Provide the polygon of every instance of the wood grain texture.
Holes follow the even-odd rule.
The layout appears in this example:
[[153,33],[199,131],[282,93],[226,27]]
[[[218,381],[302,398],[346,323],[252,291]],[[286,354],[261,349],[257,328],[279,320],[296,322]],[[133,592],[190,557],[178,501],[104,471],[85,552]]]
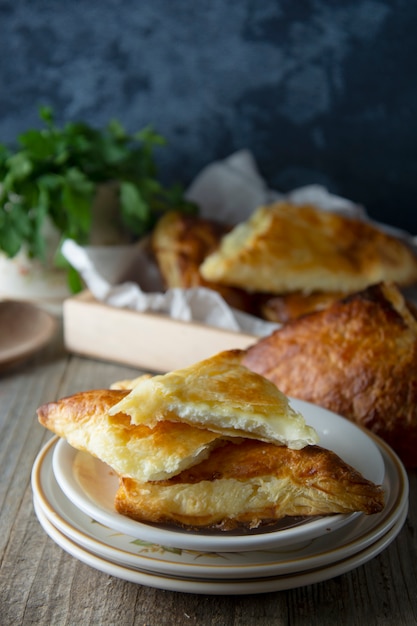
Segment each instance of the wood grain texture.
[[46,349],[18,368],[3,373],[0,382],[0,622],[3,626],[38,624],[42,626],[81,625],[119,626],[210,625],[216,626],[259,625],[331,626],[335,624],[408,626],[417,623],[417,548],[415,540],[417,515],[417,472],[409,472],[411,494],[409,517],[398,538],[377,558],[349,573],[325,582],[289,591],[249,596],[209,596],[178,593],[149,588],[120,580],[99,572],[73,558],[56,545],[43,531],[33,511],[30,472],[38,451],[50,436],[37,422],[35,411],[40,404],[77,391],[106,386],[115,380],[138,376],[138,370],[113,364],[65,354],[62,338],[59,333],[55,341]]
[[89,291],[85,291],[65,301],[64,308],[64,335],[66,348],[76,354],[114,362],[155,372],[163,372],[186,367],[225,349],[245,349],[253,343],[256,337],[245,333],[230,331],[200,323],[194,323],[176,320],[164,315],[153,313],[140,313],[136,311],[107,305],[94,299]]

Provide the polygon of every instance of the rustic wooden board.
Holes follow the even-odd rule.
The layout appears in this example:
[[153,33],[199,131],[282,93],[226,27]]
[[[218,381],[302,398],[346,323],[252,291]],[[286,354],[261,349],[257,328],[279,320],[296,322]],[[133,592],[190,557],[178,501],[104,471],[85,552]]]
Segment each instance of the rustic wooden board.
[[80,294],[66,300],[63,307],[64,339],[67,350],[74,353],[159,372],[181,368],[208,357],[223,350],[232,349],[244,349],[257,340],[255,336],[216,328],[201,324],[177,321],[163,315],[138,312],[109,306],[95,300],[89,291],[85,291]]

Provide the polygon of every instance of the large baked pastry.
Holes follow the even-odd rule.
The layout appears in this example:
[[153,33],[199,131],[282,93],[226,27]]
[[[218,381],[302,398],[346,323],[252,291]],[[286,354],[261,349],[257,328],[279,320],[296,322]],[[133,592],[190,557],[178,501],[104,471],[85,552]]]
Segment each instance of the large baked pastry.
[[219,248],[205,258],[200,268],[201,275],[207,280],[256,292],[265,292],[277,294],[299,291],[307,293],[341,291],[349,294],[381,281],[393,281],[402,286],[417,282],[417,258],[403,242],[387,234],[365,221],[322,210],[310,205],[297,206],[286,202],[279,202],[271,205],[258,208],[247,221],[238,225],[223,237]]
[[239,437],[225,438],[212,431],[169,420],[159,421],[152,427],[132,425],[127,415],[119,412],[110,417],[109,410],[117,401],[126,396],[126,390],[93,390],[78,393],[38,408],[39,421],[48,429],[64,438],[75,448],[89,453],[103,461],[119,476],[119,487],[115,495],[115,509],[122,514],[143,522],[159,522],[195,528],[214,528],[228,530],[240,527],[256,528],[260,525],[276,522],[287,516],[311,516],[360,511],[368,515],[381,511],[384,505],[383,489],[367,480],[335,454],[316,445],[307,445],[299,449]]
[[129,415],[133,424],[141,424],[152,428],[161,422],[168,421],[177,422],[213,431],[224,437],[247,437],[285,445],[291,448],[300,448],[318,441],[317,434],[314,429],[307,425],[303,416],[292,408],[288,398],[271,382],[241,365],[242,351],[231,350],[219,353],[209,358],[182,369],[140,380],[136,386],[114,406],[109,411],[109,415],[114,415],[119,412]]
[[180,212],[172,211],[163,215],[157,223],[151,235],[151,244],[152,250],[166,288],[182,288],[205,287],[217,292],[221,295],[230,306],[249,313],[257,313],[256,299],[246,290],[205,280],[200,272],[200,266],[204,259],[217,248],[223,236],[230,231],[230,227],[216,220],[212,220],[196,216],[187,215]]
[[382,283],[338,301],[322,311],[310,314],[288,323],[267,337],[258,341],[247,350],[242,363],[271,380],[287,395],[315,403],[349,419],[377,434],[395,449],[407,467],[417,467],[417,322],[414,308],[409,306],[398,288],[392,284]]
[[254,528],[287,517],[324,515],[360,511],[366,514],[380,513],[384,505],[383,489],[364,479],[361,474],[345,463],[335,454],[318,446],[308,446],[300,450],[295,450],[246,438],[239,445],[231,442],[213,451],[207,460],[166,481],[140,483],[129,478],[122,478],[115,499],[116,511],[142,522],[166,523],[195,528],[217,528],[223,530],[230,530],[240,527]]
[[151,240],[152,250],[166,288],[181,288],[206,287],[219,293],[230,306],[273,322],[284,323],[316,310],[321,310],[336,300],[346,295],[346,291],[319,291],[307,292],[298,290],[280,294],[260,293],[203,279],[200,268],[206,258],[218,249],[222,239],[232,228],[218,221],[172,211],[163,215],[158,222],[152,234]]

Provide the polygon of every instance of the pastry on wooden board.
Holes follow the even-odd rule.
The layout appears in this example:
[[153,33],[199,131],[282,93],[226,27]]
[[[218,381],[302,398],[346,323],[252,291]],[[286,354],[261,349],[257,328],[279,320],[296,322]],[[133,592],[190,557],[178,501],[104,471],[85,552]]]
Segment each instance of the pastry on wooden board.
[[[281,293],[265,291],[265,285],[261,289],[249,290],[247,283],[238,287],[206,279],[202,277],[201,267],[206,258],[217,251],[223,238],[230,232],[231,227],[216,220],[211,220],[197,216],[189,216],[173,211],[164,215],[157,224],[151,238],[153,253],[165,284],[167,288],[177,287],[182,288],[207,287],[219,293],[230,306],[273,322],[284,323],[316,310],[321,310],[330,303],[358,289],[352,286],[338,283],[335,289],[317,289],[310,281],[307,289],[298,289],[292,283],[289,289]],[[354,258],[356,230],[363,229],[359,240],[363,256],[369,253],[362,240],[372,250],[374,244],[366,239],[370,228],[378,248],[385,247],[387,240],[387,236],[363,221],[354,220],[355,230],[351,228],[350,241],[343,253],[352,255],[350,262],[355,265],[350,269],[354,272],[361,270]],[[389,245],[394,246],[389,258],[401,266],[395,270],[397,276],[401,271],[406,284],[405,275],[410,273],[410,266],[415,268],[416,262],[414,257],[402,243],[388,236]],[[330,218],[341,226],[347,218],[340,216],[332,216],[321,210],[309,207],[321,217],[316,226],[320,240],[320,227]],[[299,248],[308,247],[312,234],[311,230],[312,224],[307,225],[308,238],[305,242],[301,235],[297,243]],[[374,275],[370,278],[364,274],[360,279],[361,289],[376,281]],[[265,257],[255,260],[266,267],[261,268],[259,276],[272,267]],[[310,261],[320,274],[320,255]],[[370,257],[370,263],[379,252],[374,251]],[[262,245],[260,241],[253,241],[252,246]],[[299,271],[312,272],[311,266]],[[293,264],[294,260],[290,255],[285,257]],[[401,251],[401,255],[397,258],[397,246]],[[262,278],[263,286],[270,280]],[[287,255],[286,243],[282,254]],[[406,266],[402,267],[402,257],[404,257]],[[295,250],[294,255],[301,254],[299,250]],[[386,267],[384,278],[389,275]],[[414,269],[412,275],[417,275]],[[332,272],[335,267],[333,261]]]
[[278,202],[257,209],[247,221],[237,225],[233,230],[222,238],[219,248],[205,258],[200,268],[201,275],[207,280],[252,291],[279,294],[300,291],[307,293],[316,292],[339,292],[350,293],[382,281],[393,281],[402,286],[417,282],[417,258],[405,243],[375,227],[369,222],[322,210],[310,205],[294,205],[287,202]]
[[325,309],[290,322],[267,337],[259,340],[247,350],[242,362],[249,368],[272,381],[287,395],[317,404],[349,419],[379,435],[396,451],[407,467],[417,467],[417,322],[414,306],[409,306],[397,286],[387,283],[381,283],[336,302]]
[[199,270],[201,264],[207,255],[216,250],[223,235],[229,231],[230,227],[218,221],[172,211],[163,215],[157,223],[151,235],[151,247],[166,288],[180,288],[207,287],[219,293],[230,306],[248,313],[253,313],[257,311],[256,302],[251,294],[245,290],[208,281],[203,278]]
[[311,516],[360,511],[366,514],[380,513],[384,505],[384,495],[382,489],[366,479],[332,452],[314,445],[298,450],[245,438],[240,444],[230,442],[212,452],[207,460],[168,480],[149,483],[140,483],[129,478],[121,478],[115,501],[115,507],[118,512],[139,521],[172,524],[194,528],[217,528],[223,530],[232,530],[239,527],[254,528],[290,516]]
[[204,281],[199,272],[199,266],[208,254],[216,250],[223,235],[230,231],[230,227],[218,221],[206,219],[198,216],[191,216],[176,211],[172,211],[163,215],[156,224],[151,236],[151,246],[165,280],[170,287],[190,287],[202,285]]

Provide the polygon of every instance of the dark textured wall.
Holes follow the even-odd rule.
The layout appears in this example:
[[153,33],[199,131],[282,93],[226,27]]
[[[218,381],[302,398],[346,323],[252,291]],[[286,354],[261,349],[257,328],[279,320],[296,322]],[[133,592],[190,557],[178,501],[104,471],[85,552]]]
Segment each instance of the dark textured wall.
[[304,0],[88,0],[0,0],[0,142],[11,143],[21,131],[38,124],[37,105],[53,104],[59,122],[78,118],[100,126],[116,116],[131,132],[151,122],[169,140],[169,148],[160,152],[160,173],[168,180],[180,179],[186,185],[204,165],[245,146],[252,150],[269,185],[284,191],[313,181],[325,184],[332,191],[365,205],[373,217],[417,233],[417,2],[410,0]]

